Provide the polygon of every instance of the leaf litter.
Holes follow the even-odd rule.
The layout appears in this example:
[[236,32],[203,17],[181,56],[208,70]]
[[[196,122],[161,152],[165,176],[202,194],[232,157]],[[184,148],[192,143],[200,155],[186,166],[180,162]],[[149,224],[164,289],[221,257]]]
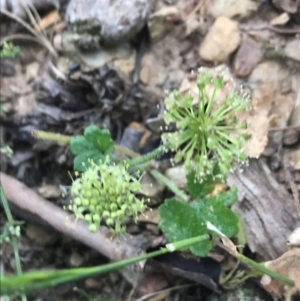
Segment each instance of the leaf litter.
[[[69,89],[50,80],[40,82],[40,89],[33,85],[33,93],[29,84],[29,101],[22,97],[22,92],[15,90],[13,95],[9,94],[9,99],[17,95],[13,102],[13,113],[3,120],[3,124],[8,125],[7,137],[14,142],[16,152],[20,142],[35,143],[29,138],[32,129],[39,127],[44,130],[55,131],[67,134],[77,134],[90,123],[109,128],[115,138],[120,140],[125,127],[133,120],[142,123],[147,117],[153,103],[147,99],[163,98],[165,90],[177,88],[183,93],[193,92],[195,88],[191,71],[197,72],[197,68],[204,65],[214,68],[199,56],[199,48],[210,27],[218,16],[226,16],[239,22],[239,33],[252,38],[262,46],[262,66],[257,59],[249,78],[237,79],[234,70],[231,75],[251,95],[252,101],[249,111],[239,117],[247,120],[248,129],[252,136],[245,149],[250,156],[256,158],[263,155],[270,157],[281,149],[285,131],[269,132],[273,128],[284,128],[290,125],[299,125],[297,98],[297,85],[299,78],[295,80],[294,73],[299,72],[299,58],[289,53],[297,53],[297,45],[289,44],[288,54],[281,51],[288,42],[295,40],[294,36],[279,35],[267,26],[261,29],[262,34],[256,30],[246,32],[241,26],[251,26],[259,21],[274,20],[279,13],[273,10],[269,5],[251,1],[212,1],[177,1],[174,5],[174,9],[159,11],[163,8],[168,8],[165,1],[159,1],[152,16],[153,20],[157,15],[169,21],[168,28],[154,28],[153,36],[157,39],[142,58],[140,79],[144,86],[132,88],[130,81],[131,61],[129,71],[127,64],[111,64],[98,70],[81,70],[71,75],[78,85],[76,90]],[[39,169],[43,174],[42,178],[51,185],[62,183],[52,183],[55,173],[59,179],[68,177],[67,170],[71,168],[71,162],[61,147],[52,146],[41,151],[35,150],[35,158],[31,158],[17,166],[10,166],[10,173],[14,175],[18,174],[18,169],[32,169],[36,173]],[[276,270],[283,269],[287,276],[297,280],[295,272],[288,273],[287,268],[290,256],[297,254],[297,250],[292,248],[277,262],[269,265]],[[299,164],[298,152],[299,130],[292,145],[294,154],[292,165],[294,178],[298,180]],[[290,13],[295,13],[295,6],[286,5],[287,1],[274,1],[274,4]],[[267,40],[276,41],[267,45],[272,51],[272,58],[265,48]],[[69,117],[74,113],[80,113],[82,108],[87,109],[86,114]],[[236,53],[231,53],[225,60],[228,65]],[[5,90],[10,84],[1,85],[1,97]],[[284,294],[284,288],[276,286],[275,291]],[[33,186],[42,188],[45,184],[33,182]],[[250,60],[251,52],[241,59]],[[7,77],[1,75],[1,81],[7,81]],[[290,80],[296,81],[296,86],[290,85]],[[48,168],[49,161],[53,164],[53,168]],[[57,172],[63,168],[63,176]],[[124,70],[125,77],[120,76]],[[184,188],[189,183],[183,183]],[[294,286],[299,290],[299,285]]]

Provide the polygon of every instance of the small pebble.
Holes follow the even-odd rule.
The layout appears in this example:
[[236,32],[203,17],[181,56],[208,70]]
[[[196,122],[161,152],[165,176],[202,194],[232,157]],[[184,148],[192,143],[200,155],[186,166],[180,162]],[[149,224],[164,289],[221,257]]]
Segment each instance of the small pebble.
[[283,145],[288,146],[292,146],[296,144],[299,140],[299,132],[293,129],[285,131],[283,138]]

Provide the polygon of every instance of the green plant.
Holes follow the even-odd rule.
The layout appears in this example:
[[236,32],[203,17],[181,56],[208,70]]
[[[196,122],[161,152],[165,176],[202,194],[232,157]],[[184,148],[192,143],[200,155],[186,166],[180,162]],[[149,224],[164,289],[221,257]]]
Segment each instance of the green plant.
[[[99,227],[101,221],[105,221],[114,233],[122,233],[126,228],[125,224],[128,218],[132,216],[136,218],[138,213],[144,211],[146,207],[143,199],[139,199],[136,195],[141,192],[138,175],[130,173],[139,168],[150,171],[158,181],[162,181],[182,200],[167,199],[160,209],[161,222],[160,227],[168,236],[171,241],[193,237],[198,233],[208,233],[204,222],[209,220],[230,237],[238,232],[238,220],[228,207],[236,198],[236,190],[232,190],[212,198],[207,197],[212,191],[216,180],[224,179],[237,165],[245,163],[248,159],[241,149],[249,136],[245,131],[246,123],[238,123],[238,112],[247,108],[247,101],[240,97],[234,89],[226,94],[222,92],[227,82],[221,75],[214,76],[205,71],[199,73],[197,80],[198,98],[196,102],[190,94],[184,97],[177,92],[172,93],[166,100],[166,111],[164,115],[165,123],[170,124],[175,123],[176,128],[175,132],[165,133],[161,136],[165,145],[146,155],[122,161],[114,154],[114,150],[128,154],[128,152],[115,145],[107,130],[91,125],[85,129],[84,134],[71,137],[35,131],[35,137],[47,139],[54,139],[61,143],[68,143],[74,156],[74,169],[78,178],[73,181],[71,192],[73,200],[69,208],[79,218],[84,219],[88,222],[90,231],[96,231]],[[185,167],[189,172],[187,176],[189,195],[181,191],[156,170],[150,169],[149,162],[168,149],[177,151],[174,158],[176,163],[185,158]],[[194,248],[195,254],[204,255],[211,249],[211,242],[204,247]],[[194,220],[194,228],[180,222],[182,214],[186,215],[187,219]]]
[[[136,218],[138,213],[145,209],[144,200],[136,197],[137,193],[141,192],[140,183],[137,178],[129,174],[128,167],[125,163],[111,164],[107,157],[104,164],[101,160],[96,164],[93,160],[88,160],[89,166],[85,172],[77,179],[73,182],[71,192],[75,198],[69,208],[73,211],[77,218],[85,219],[90,224],[89,228],[93,233],[98,229],[101,220],[105,219],[107,224],[114,233],[118,234],[126,231],[125,223],[129,216],[133,216]],[[85,166],[84,161],[82,166]]]
[[[112,263],[100,266],[84,268],[77,268],[55,271],[47,271],[29,272],[20,276],[6,276],[1,279],[1,293],[3,294],[10,295],[20,291],[30,292],[49,287],[60,284],[85,278],[109,272],[126,266],[131,264],[157,256],[191,247],[195,244],[210,240],[210,235],[202,235],[185,240],[167,244],[165,248],[146,254]],[[242,261],[261,272],[263,274],[267,274],[284,283],[290,286],[293,286],[293,281],[268,269],[264,266],[253,261],[238,253],[235,255]]]
[[[233,187],[229,190],[212,195],[216,181],[224,180],[231,171],[238,166],[247,162],[247,158],[243,151],[244,143],[249,139],[244,122],[239,122],[238,114],[247,108],[247,102],[234,89],[223,93],[227,82],[221,75],[214,76],[206,72],[200,72],[197,78],[198,95],[196,100],[190,95],[184,96],[175,91],[166,100],[166,110],[164,118],[167,125],[175,124],[176,131],[162,134],[163,145],[147,155],[140,156],[115,144],[107,130],[91,125],[85,129],[84,134],[73,137],[50,133],[35,131],[34,137],[54,140],[61,144],[68,144],[74,156],[75,179],[70,190],[73,197],[69,208],[77,217],[88,221],[90,231],[96,231],[103,220],[113,233],[119,234],[126,230],[126,219],[133,216],[135,220],[138,213],[147,209],[144,200],[136,195],[141,193],[138,170],[150,172],[155,179],[164,183],[176,197],[166,199],[159,209],[160,217],[159,226],[170,242],[171,249],[158,251],[104,267],[99,267],[53,272],[30,274],[26,277],[11,278],[4,282],[7,291],[14,289],[17,285],[36,289],[93,275],[174,250],[173,246],[182,241],[186,242],[179,249],[188,250],[198,256],[206,256],[220,237],[224,240],[239,234],[240,220],[229,208],[237,199],[237,189]],[[175,162],[185,161],[188,187],[187,192],[181,190],[149,163],[167,150],[175,151]],[[230,249],[227,242],[225,249],[239,260],[248,264],[254,268],[292,285],[291,281],[252,261],[236,251],[235,246]],[[119,157],[117,153],[132,157],[125,160]]]
[[246,122],[240,123],[237,116],[239,112],[247,109],[247,100],[242,98],[238,92],[233,89],[227,94],[223,91],[228,83],[221,75],[214,76],[207,71],[202,71],[198,74],[196,83],[198,91],[197,99],[190,94],[183,96],[178,91],[174,91],[165,101],[166,109],[163,117],[167,125],[175,124],[176,128],[174,132],[162,133],[162,139],[166,147],[176,152],[174,160],[177,163],[184,160],[184,165],[188,171],[195,170],[197,178],[201,180],[207,176],[211,175],[216,165],[219,167],[219,173],[214,175],[216,178],[225,179],[229,172],[233,171],[236,166],[247,162],[247,157],[243,151],[243,146],[250,136],[244,131],[246,128]]
[[13,151],[10,146],[11,145],[9,145],[5,143],[0,147],[0,153],[9,157],[11,157],[13,155]]
[[[4,209],[7,220],[7,222],[4,228],[0,237],[0,247],[3,242],[7,242],[11,241],[13,247],[16,266],[16,269],[18,277],[22,277],[22,270],[18,246],[18,238],[20,235],[20,228],[21,222],[16,222],[13,218],[6,198],[3,191],[2,185],[0,185],[0,196],[2,205]],[[21,287],[19,290],[22,300],[23,301],[27,301],[27,298],[24,292]],[[1,291],[1,294],[7,294],[5,293]],[[2,283],[2,278],[1,281]]]
[[90,167],[93,162],[99,162],[100,165],[104,163],[106,158],[114,151],[114,142],[111,138],[109,131],[105,129],[100,130],[96,125],[91,125],[86,128],[83,135],[78,135],[70,140],[70,151],[75,155],[74,162],[74,170],[82,172],[86,171],[88,167]]
[[0,58],[15,58],[20,56],[21,54],[21,52],[20,47],[12,45],[14,44],[10,42],[4,42],[0,51]]
[[[202,182],[198,181],[194,171],[187,175],[189,195],[194,197],[191,203],[184,201],[173,199],[166,199],[159,209],[160,217],[160,227],[171,242],[209,233],[213,236],[216,234],[207,229],[207,221],[212,224],[228,237],[234,236],[238,231],[238,219],[230,209],[229,206],[237,200],[237,189],[233,188],[226,192],[219,193],[215,196],[210,196],[211,188],[211,181]],[[190,251],[198,256],[206,256],[213,246],[212,241],[206,241],[191,247]],[[203,189],[199,194],[200,188]],[[206,190],[206,194],[202,193]],[[188,196],[185,200],[190,198]]]
[[1,280],[1,293],[9,295],[13,294],[22,290],[27,292],[31,292],[37,290],[68,282],[77,280],[109,272],[146,259],[183,249],[196,243],[198,243],[204,240],[208,240],[211,238],[207,235],[204,235],[181,241],[174,243],[167,244],[165,248],[146,254],[112,263],[99,266],[83,268],[77,268],[54,271],[49,271],[29,272],[21,276],[13,276],[3,277]]

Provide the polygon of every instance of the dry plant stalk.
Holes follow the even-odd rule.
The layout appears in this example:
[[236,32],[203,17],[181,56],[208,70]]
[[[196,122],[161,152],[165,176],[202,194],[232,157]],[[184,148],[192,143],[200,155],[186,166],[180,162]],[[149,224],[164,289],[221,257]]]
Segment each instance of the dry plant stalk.
[[[86,223],[80,220],[75,220],[75,217],[40,196],[22,183],[12,177],[0,172],[1,183],[5,195],[9,202],[17,207],[22,211],[28,212],[38,217],[58,231],[74,239],[79,241],[104,255],[112,261],[116,261],[137,256],[144,253],[144,248],[148,241],[144,236],[140,235],[132,237],[128,234],[124,234],[120,237],[112,239],[110,233],[105,227],[94,233],[90,232]],[[137,272],[142,270],[145,262],[140,262],[126,268],[123,272],[128,281],[133,282]]]

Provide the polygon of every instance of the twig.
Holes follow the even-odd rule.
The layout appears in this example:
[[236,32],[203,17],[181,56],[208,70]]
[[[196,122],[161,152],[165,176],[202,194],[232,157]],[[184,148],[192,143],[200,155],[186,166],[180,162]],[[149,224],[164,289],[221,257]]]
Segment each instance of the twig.
[[194,286],[198,285],[196,284],[186,284],[184,285],[180,285],[173,287],[162,290],[155,292],[149,293],[140,298],[135,300],[136,301],[140,301],[149,300],[147,299],[156,295],[165,293],[170,292],[176,290],[188,288]]
[[269,128],[269,131],[283,131],[296,129],[294,130],[300,130],[300,125],[293,125],[295,126],[280,127],[273,127]]
[[[132,237],[128,234],[124,234],[121,238],[111,239],[111,235],[105,227],[95,233],[89,232],[87,225],[84,221],[78,220],[72,215],[44,199],[32,190],[17,180],[5,174],[0,172],[1,183],[6,197],[10,203],[14,205],[23,212],[32,214],[48,224],[58,231],[74,239],[79,241],[97,251],[113,261],[117,261],[126,258],[134,257],[143,253],[144,245],[148,243],[148,239],[142,236],[138,236]],[[135,276],[132,270],[128,270],[124,274],[128,281],[132,281]],[[140,271],[144,264],[144,262],[136,264],[133,268],[135,272]]]
[[29,35],[21,34],[14,34],[12,35],[11,35],[4,37],[0,40],[0,45],[1,45],[6,42],[9,41],[18,39],[23,40],[28,40],[33,41],[41,45],[42,46],[44,46],[42,42],[38,39]]
[[183,20],[185,22],[192,18],[206,1],[207,0],[199,0],[199,1],[192,11],[192,12],[187,15]]
[[251,31],[255,31],[264,30],[266,29],[277,33],[284,34],[296,34],[300,33],[300,28],[280,28],[273,26],[269,24],[261,24],[254,26],[242,25],[241,28],[242,30]]
[[23,20],[14,14],[10,12],[3,8],[2,7],[0,12],[5,15],[19,23],[24,27],[32,34],[38,39],[41,40],[42,45],[46,48],[47,48],[50,53],[55,57],[57,58],[58,56],[57,52],[51,44],[49,40],[39,32],[34,29],[28,24]]

